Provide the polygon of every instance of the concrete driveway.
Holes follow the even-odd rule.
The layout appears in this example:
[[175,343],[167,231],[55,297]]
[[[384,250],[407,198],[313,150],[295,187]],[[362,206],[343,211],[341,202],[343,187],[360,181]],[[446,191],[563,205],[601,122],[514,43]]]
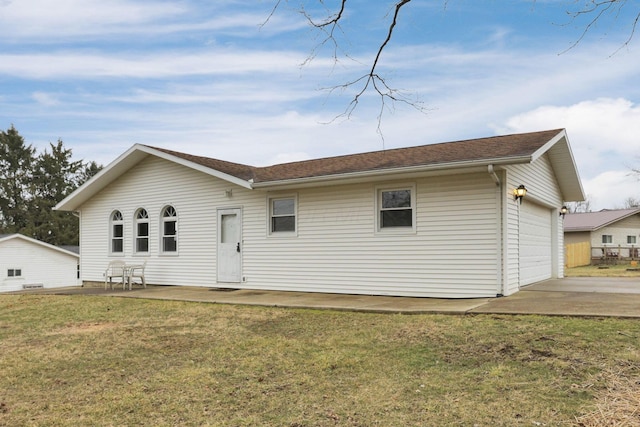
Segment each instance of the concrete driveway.
[[598,278],[580,277],[549,280],[525,287],[521,291],[507,297],[493,299],[482,305],[469,311],[471,313],[535,314],[548,315],[577,316],[595,316],[640,318],[640,278]]
[[570,278],[558,279],[549,280],[522,288],[522,290],[543,291],[568,292],[587,292],[610,293],[640,294],[640,278],[624,277],[615,278],[607,277],[574,277]]

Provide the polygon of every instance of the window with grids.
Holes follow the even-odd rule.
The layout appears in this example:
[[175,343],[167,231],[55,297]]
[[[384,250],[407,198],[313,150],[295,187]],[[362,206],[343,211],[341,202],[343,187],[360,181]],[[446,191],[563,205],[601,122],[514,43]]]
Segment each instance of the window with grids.
[[274,198],[270,199],[270,233],[280,233],[282,232],[295,233],[296,229],[296,197],[287,197],[285,198]]
[[21,269],[13,268],[7,270],[7,276],[10,277],[21,277],[22,275]]
[[149,217],[147,211],[144,209],[137,209],[135,216],[135,249],[136,253],[148,253],[149,247]]
[[613,243],[613,239],[612,235],[602,235],[602,244],[611,244]]
[[414,229],[414,189],[410,187],[408,188],[386,189],[380,189],[378,192],[378,207],[379,211],[378,222],[378,227],[380,230],[387,229]]
[[161,232],[162,252],[167,253],[173,253],[177,252],[177,212],[173,206],[167,206],[162,210],[161,225]]
[[110,229],[111,233],[111,241],[110,250],[112,254],[122,254],[124,250],[124,224],[123,217],[121,212],[116,210],[112,214],[110,219],[111,225]]
[[634,245],[636,244],[636,240],[637,240],[635,235],[628,235],[627,238],[627,244]]

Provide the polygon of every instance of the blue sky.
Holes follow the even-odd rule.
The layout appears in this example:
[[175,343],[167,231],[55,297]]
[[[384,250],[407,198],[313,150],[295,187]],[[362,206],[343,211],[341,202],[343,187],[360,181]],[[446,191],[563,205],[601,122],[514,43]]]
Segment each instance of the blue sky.
[[[390,85],[423,102],[424,113],[402,104],[389,105],[380,123],[384,141],[377,131],[380,100],[373,93],[366,95],[349,120],[336,119],[348,105],[353,90],[327,92],[324,88],[342,84],[364,74],[387,29],[392,2],[350,0],[341,33],[338,62],[334,61],[330,47],[314,50],[322,39],[299,13],[299,1],[283,2],[266,23],[276,0],[247,1],[71,0],[0,0],[0,129],[14,125],[30,144],[41,150],[60,137],[77,158],[107,164],[137,142],[257,166],[289,161],[519,132],[566,127],[585,190],[594,209],[621,207],[628,196],[640,199],[640,185],[629,169],[640,166],[640,33],[625,46],[640,5],[637,0],[629,0],[616,16],[609,13],[574,47],[590,17],[571,18],[566,12],[581,7],[572,0],[456,0],[440,1],[414,0],[402,9],[395,35],[383,54],[379,69]],[[315,1],[305,1],[308,12],[323,16]],[[318,53],[312,61],[302,65],[313,52]]]

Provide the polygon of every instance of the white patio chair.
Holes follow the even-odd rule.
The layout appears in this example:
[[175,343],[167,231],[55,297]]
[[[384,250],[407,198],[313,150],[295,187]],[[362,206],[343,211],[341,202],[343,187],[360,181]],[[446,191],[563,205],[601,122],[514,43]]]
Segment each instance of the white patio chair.
[[123,290],[127,279],[126,269],[126,265],[125,261],[121,260],[114,260],[109,262],[108,266],[104,273],[105,279],[105,291],[107,288],[107,283],[112,291],[113,289],[113,279],[118,279],[122,280],[116,283],[123,283]]
[[138,265],[132,265],[128,266],[128,276],[129,290],[133,289],[132,288],[133,279],[136,278],[140,279],[142,285],[146,290],[145,270],[147,261],[145,260],[142,264]]

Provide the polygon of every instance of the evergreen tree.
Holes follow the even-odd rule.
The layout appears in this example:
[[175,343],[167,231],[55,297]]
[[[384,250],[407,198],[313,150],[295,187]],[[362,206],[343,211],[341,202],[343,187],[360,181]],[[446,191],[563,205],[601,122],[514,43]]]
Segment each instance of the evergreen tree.
[[35,149],[30,145],[26,145],[24,139],[12,125],[7,131],[0,131],[0,234],[7,234],[19,232],[25,228],[29,221],[29,206],[32,200],[29,190],[32,177],[32,168],[35,161]]
[[52,144],[40,155],[36,156],[36,150],[30,145],[26,146],[24,140],[13,126],[7,131],[0,131],[0,234],[19,233],[55,245],[78,245],[79,221],[72,213],[55,211],[52,208],[87,180],[100,171],[102,167],[95,162],[72,161],[72,150],[64,147],[63,141],[59,139],[56,144]]
[[78,185],[78,177],[83,168],[83,161],[71,161],[72,151],[64,148],[63,142],[59,139],[56,145],[50,143],[50,153],[47,149],[37,158],[33,169],[34,173],[31,190],[33,197],[28,226],[22,232],[36,239],[56,245],[65,245],[77,244],[79,231],[77,218],[70,212],[53,211],[53,207],[73,191]]

